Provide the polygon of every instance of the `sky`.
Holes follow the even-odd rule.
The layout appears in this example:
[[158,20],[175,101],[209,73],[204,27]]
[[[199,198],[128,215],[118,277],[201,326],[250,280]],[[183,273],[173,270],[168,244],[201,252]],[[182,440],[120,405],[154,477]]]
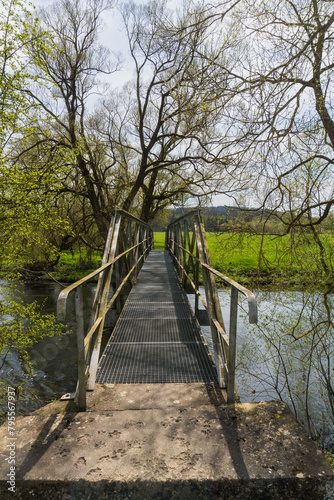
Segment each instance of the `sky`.
[[[125,83],[133,78],[134,74],[133,69],[131,69],[131,60],[128,51],[128,44],[125,32],[122,26],[122,19],[117,7],[113,9],[105,12],[103,18],[103,30],[100,38],[103,45],[107,47],[112,52],[121,53],[123,57],[122,69],[121,70],[110,75],[107,79],[103,78],[103,81],[107,81],[113,88],[122,87]],[[229,205],[234,205],[233,199],[222,194],[213,197],[212,202],[212,206]],[[48,5],[51,5],[56,2],[46,0],[32,0],[32,4],[37,7],[42,7],[47,8]],[[175,9],[181,2],[177,0],[168,0],[168,8]],[[134,0],[137,4],[144,3],[144,1]],[[195,202],[190,204],[196,204],[196,200]]]

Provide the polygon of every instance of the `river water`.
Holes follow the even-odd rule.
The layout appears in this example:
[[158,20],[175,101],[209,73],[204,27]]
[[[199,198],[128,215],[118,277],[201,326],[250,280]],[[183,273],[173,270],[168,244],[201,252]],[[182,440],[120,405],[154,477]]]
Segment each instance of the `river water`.
[[[310,326],[322,323],[327,310],[324,306],[321,294],[306,295],[301,292],[270,292],[262,291],[256,293],[258,301],[259,315],[259,325],[249,325],[247,315],[247,300],[240,298],[237,340],[237,384],[241,402],[282,399],[286,402],[313,437],[330,446],[334,435],[333,412],[334,393],[331,394],[333,368],[331,364],[333,359],[333,331],[328,329],[322,339],[323,324],[308,335],[293,343],[291,333],[297,336],[310,330]],[[20,361],[14,352],[7,357],[0,371],[0,378],[10,385],[23,385],[19,410],[24,413],[37,409],[47,402],[75,389],[77,373],[74,304],[74,293],[68,302],[67,327],[73,331],[65,336],[43,339],[28,350],[33,364],[32,372]],[[59,284],[51,282],[33,282],[19,284],[19,291],[24,292],[23,299],[27,304],[33,302],[44,303],[43,312],[55,314],[57,298],[62,288]],[[91,304],[95,293],[96,285],[91,284],[83,287],[85,321],[87,325]],[[229,303],[230,299],[228,290],[222,289],[219,294],[227,333],[229,326]],[[212,350],[210,328],[203,326],[202,330]],[[192,305],[195,297],[189,294],[189,300]]]
[[[77,376],[76,343],[76,329],[74,309],[74,294],[71,294],[68,301],[67,319],[66,325],[70,333],[65,335],[42,339],[32,347],[28,349],[30,360],[33,365],[32,370],[19,360],[15,352],[11,352],[7,357],[0,373],[0,378],[13,386],[20,384],[23,388],[20,395],[19,411],[23,412],[30,411],[38,408],[47,402],[75,389]],[[43,305],[43,314],[55,314],[58,295],[63,287],[55,282],[30,282],[17,284],[17,295],[25,304],[36,302]],[[85,318],[86,324],[89,319],[88,315],[95,292],[96,285],[83,286],[83,294]],[[2,365],[0,357],[0,366]]]

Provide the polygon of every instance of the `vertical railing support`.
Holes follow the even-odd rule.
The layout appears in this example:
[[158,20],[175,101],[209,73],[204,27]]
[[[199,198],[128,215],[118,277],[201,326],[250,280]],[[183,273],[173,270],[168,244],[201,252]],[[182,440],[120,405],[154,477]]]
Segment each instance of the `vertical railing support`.
[[[195,274],[194,279],[196,290],[200,289],[199,288],[199,256],[198,247],[196,244],[196,252],[195,271],[194,269]],[[199,317],[199,298],[197,292],[195,295],[195,314],[198,319]]]
[[[139,250],[137,247],[136,250],[134,252],[134,262],[136,262],[137,263],[135,268],[134,271],[134,272],[132,281],[134,285],[137,281],[138,271],[138,260]],[[137,246],[140,240],[140,226],[138,226],[135,228],[134,239],[134,244]]]
[[238,290],[232,285],[231,290],[230,320],[229,333],[229,345],[228,368],[228,372],[227,395],[229,403],[235,403],[235,376],[236,354],[236,346],[237,326],[238,304]]
[[[214,360],[216,365],[217,376],[220,387],[227,387],[228,402],[233,403],[239,400],[235,379],[237,321],[238,301],[238,291],[248,298],[249,322],[252,324],[257,322],[257,305],[255,295],[238,283],[219,272],[212,267],[211,259],[203,221],[199,210],[192,210],[169,224],[166,234],[166,248],[169,252],[184,286],[188,280],[195,293],[195,313],[198,319],[201,317],[199,307],[199,298],[207,311],[212,336]],[[230,325],[229,337],[226,333],[216,282],[217,277],[221,280],[231,285]],[[206,301],[201,296],[199,288],[199,270],[201,265]],[[188,221],[190,221],[193,229],[193,237],[191,242]],[[190,277],[190,269],[194,274]],[[184,234],[182,234],[182,226]]]
[[78,406],[80,411],[86,411],[86,364],[85,359],[84,336],[84,328],[83,311],[82,290],[82,286],[80,286],[76,289],[75,298],[75,311],[76,315],[77,335],[78,366],[78,387],[77,400]]
[[[101,347],[104,323],[104,311],[106,304],[109,289],[114,266],[112,266],[100,275],[98,284],[99,290],[99,300],[98,305],[95,311],[95,320],[99,315],[103,315],[103,320],[99,326],[96,338],[91,355],[89,369],[88,390],[94,390],[97,369]],[[113,227],[113,230],[109,244],[110,246],[108,252],[108,262],[113,261],[116,256],[121,223],[121,217],[118,213],[115,218],[115,223]]]
[[[78,404],[81,411],[86,409],[86,390],[93,390],[95,384],[105,319],[108,312],[113,306],[117,306],[121,292],[132,277],[137,275],[140,267],[145,260],[153,244],[153,233],[147,224],[128,213],[116,208],[109,227],[102,263],[100,267],[80,280],[65,288],[60,292],[57,303],[57,317],[59,321],[66,321],[66,305],[69,294],[75,291],[76,295],[75,304],[77,328],[78,376],[78,382],[74,397]],[[82,291],[81,286],[96,276],[99,277],[88,329],[86,336],[84,334]],[[113,297],[109,297],[113,275],[116,287]],[[131,230],[134,223],[134,231]]]
[[215,298],[215,283],[212,278],[205,265],[207,262],[207,254],[205,234],[203,224],[199,215],[194,224],[194,229],[196,233],[196,238],[202,270],[202,274],[207,302],[208,307],[210,327],[213,346],[215,363],[217,372],[219,387],[225,387],[226,383],[223,371],[223,357],[220,346],[219,334],[213,320],[218,317],[218,310],[219,304],[216,304]]

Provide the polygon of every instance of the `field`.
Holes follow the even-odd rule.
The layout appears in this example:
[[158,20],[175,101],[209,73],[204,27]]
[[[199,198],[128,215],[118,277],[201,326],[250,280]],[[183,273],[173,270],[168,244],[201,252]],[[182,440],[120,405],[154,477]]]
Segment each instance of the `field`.
[[101,265],[102,257],[100,253],[96,251],[75,250],[73,251],[65,251],[61,252],[60,259],[58,264],[55,270],[50,273],[56,279],[60,281],[70,282],[74,282],[82,278],[99,267]]
[[[256,235],[244,233],[240,234],[226,233],[206,233],[213,267],[244,284],[273,284],[277,283],[293,285],[311,284],[315,280],[325,283],[332,274],[332,266],[334,266],[334,241],[331,235],[321,235],[322,252],[319,246],[314,240],[312,234],[278,236],[272,235]],[[155,248],[164,248],[164,233],[155,233]],[[327,269],[324,268],[324,262]]]
[[[314,240],[312,235],[288,235],[281,237],[270,235],[237,234],[229,233],[207,233],[207,237],[213,266],[217,270],[245,285],[270,285],[289,286],[312,285],[315,281],[318,285],[331,283],[334,269],[334,240],[331,234],[321,235],[322,250]],[[50,273],[45,275],[45,279],[52,277],[60,281],[73,282],[80,279],[101,265],[101,253],[88,250],[62,251],[57,267]],[[165,232],[154,232],[155,249],[165,249]]]
[[165,232],[154,232],[154,248],[158,250],[160,249],[164,249],[165,247]]

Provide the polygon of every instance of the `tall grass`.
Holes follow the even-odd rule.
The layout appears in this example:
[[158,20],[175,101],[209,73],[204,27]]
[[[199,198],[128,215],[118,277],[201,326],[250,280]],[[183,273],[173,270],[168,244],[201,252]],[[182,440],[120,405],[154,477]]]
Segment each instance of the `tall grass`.
[[[214,268],[246,285],[254,283],[265,284],[280,282],[291,284],[297,284],[327,283],[334,277],[334,238],[329,234],[321,235],[321,239],[324,249],[322,256],[318,245],[314,240],[311,234],[277,236],[265,235],[222,233],[207,233],[207,237],[213,266]],[[76,251],[72,252],[68,251],[61,253],[61,257],[55,273],[56,278],[66,281],[76,281],[101,265],[101,256],[99,252]],[[154,249],[165,249],[165,232],[154,232]],[[327,271],[323,266],[323,261],[327,265]]]

